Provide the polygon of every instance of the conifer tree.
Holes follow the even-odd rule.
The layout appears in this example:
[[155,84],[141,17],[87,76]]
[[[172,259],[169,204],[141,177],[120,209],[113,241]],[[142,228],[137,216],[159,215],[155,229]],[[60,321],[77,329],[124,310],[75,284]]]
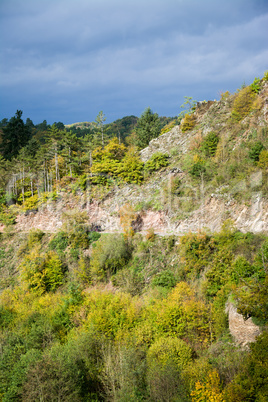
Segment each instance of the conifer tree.
[[17,110],[16,115],[10,119],[6,126],[2,129],[3,131],[1,148],[2,156],[6,159],[11,160],[12,157],[16,156],[19,152],[19,150],[27,144],[30,138],[30,133],[29,126],[25,125],[21,117],[23,112],[21,110]]
[[160,125],[160,121],[159,117],[157,113],[153,113],[151,109],[148,107],[143,113],[139,119],[137,123],[136,129],[136,133],[137,139],[136,144],[139,148],[143,148],[147,146],[149,143],[151,139],[156,138],[160,135],[161,130]]

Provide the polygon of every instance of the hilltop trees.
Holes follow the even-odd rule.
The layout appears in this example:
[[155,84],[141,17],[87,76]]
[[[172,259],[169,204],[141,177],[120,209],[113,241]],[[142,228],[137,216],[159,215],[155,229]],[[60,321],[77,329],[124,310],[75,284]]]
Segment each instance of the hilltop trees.
[[104,111],[100,111],[97,116],[95,122],[96,120],[96,123],[97,127],[101,134],[102,142],[102,147],[104,147],[104,123],[106,120],[106,118],[103,112]]
[[30,138],[30,130],[28,125],[25,125],[21,117],[23,112],[21,110],[17,110],[16,115],[10,119],[6,126],[3,127],[3,131],[1,148],[2,156],[6,159],[11,160],[12,157],[17,156],[19,150],[27,144]]
[[157,113],[153,113],[151,109],[148,107],[143,113],[139,119],[137,123],[136,130],[136,134],[137,138],[136,143],[139,148],[143,148],[147,146],[149,143],[151,139],[156,138],[160,135],[161,130],[159,117]]

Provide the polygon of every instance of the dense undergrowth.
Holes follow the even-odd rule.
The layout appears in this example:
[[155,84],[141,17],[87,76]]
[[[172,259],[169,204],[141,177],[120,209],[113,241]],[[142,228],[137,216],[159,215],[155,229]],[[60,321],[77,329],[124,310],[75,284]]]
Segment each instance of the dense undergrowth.
[[[135,141],[135,131],[129,132],[119,140],[109,132],[101,145],[98,131],[70,132],[56,125],[33,130],[29,143],[21,148],[16,155],[0,158],[0,222],[5,225],[0,240],[0,398],[4,401],[184,401],[255,401],[264,402],[268,397],[267,379],[268,343],[267,323],[268,315],[268,239],[266,234],[240,233],[227,218],[219,233],[199,232],[176,236],[157,237],[152,229],[145,235],[134,231],[135,212],[145,209],[163,210],[168,214],[172,203],[175,220],[199,207],[201,199],[213,193],[218,197],[226,197],[249,206],[254,195],[266,199],[268,192],[268,129],[263,116],[268,77],[267,72],[262,80],[256,79],[249,87],[243,87],[234,94],[224,93],[220,101],[211,106],[205,118],[201,118],[195,104],[181,122],[182,136],[191,130],[192,136],[188,152],[184,154],[177,148],[170,149],[170,155],[157,151],[146,163],[142,163]],[[15,216],[42,209],[42,205],[59,201],[82,199],[90,188],[90,201],[111,196],[113,188],[120,189],[129,184],[145,191],[151,190],[150,199],[143,198],[138,205],[124,204],[118,213],[123,234],[102,234],[87,224],[88,218],[82,208],[64,212],[62,229],[52,234],[37,229],[26,233],[14,231]],[[230,304],[260,327],[262,333],[248,349],[239,347],[230,335],[226,307]],[[162,128],[162,135],[180,121],[166,119],[167,126]],[[161,191],[152,185],[157,181],[161,182]],[[166,179],[169,171],[175,171],[168,183]],[[133,124],[133,117],[123,123]]]
[[[174,236],[159,237],[150,232],[144,237],[139,234],[101,234],[88,231],[78,218],[75,225],[52,235],[36,230],[27,235],[7,234],[1,237],[1,351],[0,368],[1,384],[0,393],[3,401],[69,400],[86,401],[100,400],[200,401],[207,400],[225,401],[266,400],[268,393],[266,380],[268,338],[266,328],[268,313],[267,295],[268,241],[266,236],[236,231],[230,222],[226,222],[220,233],[210,234],[204,232],[187,234],[180,238]],[[250,353],[236,346],[229,333],[225,305],[232,302],[246,318],[250,316],[261,326],[263,333],[251,347]]]

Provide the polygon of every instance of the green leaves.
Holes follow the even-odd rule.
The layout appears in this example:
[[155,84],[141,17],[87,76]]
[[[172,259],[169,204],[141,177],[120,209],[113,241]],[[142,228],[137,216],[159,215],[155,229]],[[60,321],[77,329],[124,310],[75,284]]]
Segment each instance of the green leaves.
[[136,143],[139,148],[145,148],[153,138],[157,138],[160,134],[161,130],[160,125],[160,121],[159,117],[157,113],[153,113],[151,109],[147,108],[143,113],[139,119],[137,123],[136,130],[137,139]]
[[216,150],[217,150],[217,146],[219,142],[219,136],[214,132],[210,132],[204,139],[201,145],[201,147],[207,156],[212,157],[210,156],[215,156]]
[[151,158],[146,162],[144,167],[145,171],[146,172],[150,173],[154,171],[156,171],[164,167],[168,166],[169,163],[168,158],[169,160],[169,156],[160,152],[156,152],[158,153],[153,154]]
[[40,253],[40,248],[36,247],[27,254],[24,258],[21,264],[23,278],[28,284],[29,288],[35,290],[41,294],[48,291],[54,291],[63,284],[64,276],[64,271],[62,263],[58,256],[55,252],[51,251],[44,254]]
[[22,115],[22,111],[17,109],[16,115],[10,119],[6,126],[2,128],[3,132],[2,138],[1,149],[3,157],[10,160],[19,153],[20,149],[25,146],[28,142],[31,136],[30,132],[29,127],[25,125],[21,117]]
[[260,153],[265,149],[262,143],[263,142],[258,141],[254,143],[250,149],[248,154],[250,159],[251,159],[255,162],[257,162],[259,161]]

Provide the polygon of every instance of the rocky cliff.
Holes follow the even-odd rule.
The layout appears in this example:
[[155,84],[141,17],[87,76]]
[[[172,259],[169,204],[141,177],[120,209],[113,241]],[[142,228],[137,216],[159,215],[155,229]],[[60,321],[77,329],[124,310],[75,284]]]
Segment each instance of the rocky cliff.
[[[226,181],[218,185],[205,180],[200,175],[200,180],[192,181],[188,179],[189,175],[183,164],[183,158],[194,149],[198,149],[202,141],[209,132],[216,132],[219,136],[223,154],[228,142],[229,152],[237,152],[238,157],[243,152],[243,142],[250,141],[261,129],[263,141],[267,141],[268,105],[268,82],[264,82],[258,95],[256,108],[238,124],[232,126],[230,118],[232,111],[232,105],[236,95],[231,95],[218,101],[201,102],[196,106],[195,117],[196,123],[194,129],[182,133],[181,126],[176,126],[170,131],[151,141],[148,147],[140,152],[141,159],[146,163],[154,153],[159,152],[169,155],[170,163],[168,167],[154,173],[140,185],[131,184],[110,186],[108,190],[98,197],[92,196],[90,188],[83,192],[78,192],[75,196],[67,192],[59,192],[57,201],[44,204],[38,210],[26,215],[22,213],[17,217],[17,230],[27,231],[33,227],[49,231],[56,231],[62,224],[62,213],[71,210],[87,211],[88,222],[104,232],[114,232],[121,231],[119,215],[120,208],[125,204],[131,204],[136,214],[135,230],[144,231],[152,227],[159,234],[175,234],[180,235],[188,231],[195,232],[204,228],[213,231],[218,231],[225,219],[231,219],[237,228],[243,232],[268,232],[268,203],[267,194],[262,191],[262,187],[267,180],[267,169],[255,169],[246,177],[236,180],[235,185]],[[174,181],[180,182],[183,191],[174,191]],[[229,169],[227,157],[224,165]],[[244,196],[247,191],[250,195]],[[241,150],[237,151],[240,146]]]

